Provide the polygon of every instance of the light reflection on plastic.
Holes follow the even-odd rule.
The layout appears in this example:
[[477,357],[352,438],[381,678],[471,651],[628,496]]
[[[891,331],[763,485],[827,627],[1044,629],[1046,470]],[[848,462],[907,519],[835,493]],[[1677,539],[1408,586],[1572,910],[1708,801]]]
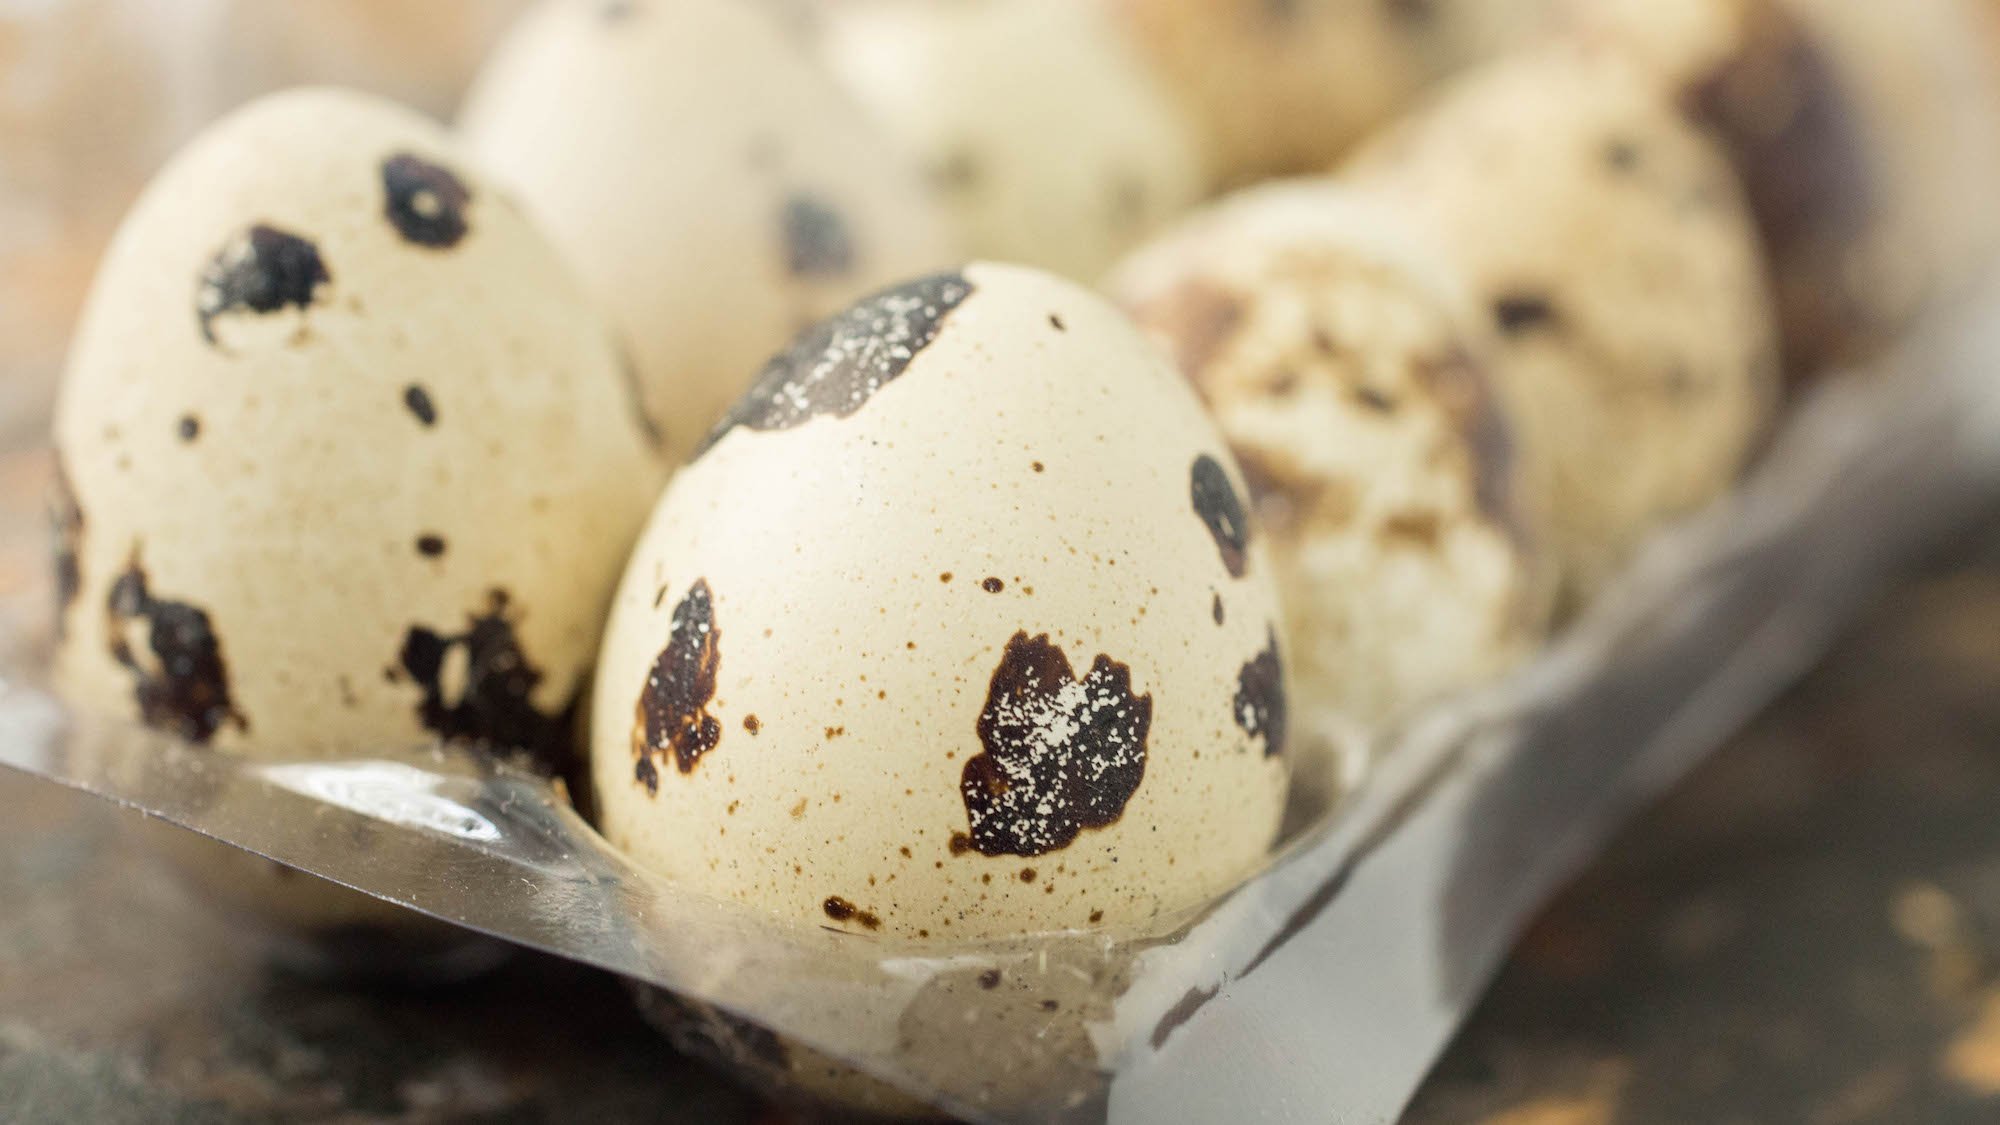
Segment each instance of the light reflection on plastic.
[[380,820],[403,826],[471,841],[490,842],[502,839],[502,832],[487,817],[434,791],[437,778],[421,770],[394,762],[349,762],[272,765],[256,771],[279,787]]

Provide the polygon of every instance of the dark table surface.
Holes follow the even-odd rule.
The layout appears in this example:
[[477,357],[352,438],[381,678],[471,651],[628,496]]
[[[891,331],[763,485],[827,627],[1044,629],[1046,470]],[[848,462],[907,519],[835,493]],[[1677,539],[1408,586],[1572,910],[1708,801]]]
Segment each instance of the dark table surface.
[[[1822,668],[1637,823],[1540,918],[1419,1096],[1410,1121],[1545,1125],[2000,1121],[2000,550],[1985,545],[1957,552],[1954,563],[1890,596]],[[782,1118],[670,1052],[638,1020],[613,981],[574,966],[525,955],[479,983],[418,993],[358,992],[312,984],[262,967],[235,935],[131,848],[118,811],[0,770],[0,1120],[11,1122],[778,1121]]]

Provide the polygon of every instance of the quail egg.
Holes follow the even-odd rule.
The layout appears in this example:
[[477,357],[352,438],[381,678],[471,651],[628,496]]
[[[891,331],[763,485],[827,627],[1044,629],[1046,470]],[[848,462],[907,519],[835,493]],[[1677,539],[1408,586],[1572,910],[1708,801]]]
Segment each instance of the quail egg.
[[1301,737],[1337,748],[1445,694],[1494,679],[1535,648],[1549,586],[1526,531],[1509,426],[1488,385],[1487,338],[1445,261],[1385,213],[1327,181],[1300,181],[1247,190],[1186,221],[1132,257],[1113,277],[1111,289],[1141,325],[1165,343],[1207,403],[1242,466],[1278,579],[1294,673],[1294,724]]
[[1038,266],[1089,283],[1146,234],[1199,199],[1205,181],[1193,128],[1099,5],[1073,0],[849,0],[827,11],[822,32],[826,57],[851,90],[904,145],[920,157],[973,254]]
[[943,941],[1056,930],[1138,926],[1207,901],[1257,864],[1278,829],[1287,779],[1285,654],[1269,566],[1228,449],[1172,364],[1102,298],[1030,267],[978,264],[881,290],[805,333],[769,364],[663,496],[629,564],[612,610],[594,693],[592,770],[602,830],[637,862],[692,889],[751,904],[787,921],[873,937]]
[[760,362],[798,330],[882,284],[957,261],[957,250],[915,167],[872,127],[812,58],[795,24],[762,0],[544,0],[490,57],[469,95],[460,124],[474,155],[519,198],[581,275],[591,295],[612,314],[632,350],[649,412],[662,426],[671,458],[682,459],[740,392]]
[[1347,171],[1353,184],[1397,211],[1439,246],[1471,288],[1498,338],[1491,371],[1516,425],[1530,478],[1547,482],[1543,537],[1557,562],[1570,604],[1594,592],[1656,524],[1704,504],[1732,484],[1769,416],[1778,370],[1774,320],[1755,228],[1726,161],[1640,71],[1613,54],[1560,44],[1488,64],[1455,81],[1431,105],[1360,153]]
[[467,166],[442,128],[385,102],[337,90],[304,90],[265,98],[215,124],[156,177],[125,221],[95,277],[64,380],[54,429],[64,485],[58,525],[59,679],[72,700],[221,750],[327,756],[434,738],[467,739],[523,752],[545,770],[562,769],[572,749],[570,718],[621,563],[663,475],[608,326],[524,217]]

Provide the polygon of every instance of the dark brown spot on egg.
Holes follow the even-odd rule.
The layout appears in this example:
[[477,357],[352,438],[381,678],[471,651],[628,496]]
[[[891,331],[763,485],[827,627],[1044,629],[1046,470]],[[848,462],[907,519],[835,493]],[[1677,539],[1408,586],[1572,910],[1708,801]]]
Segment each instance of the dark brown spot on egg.
[[509,595],[502,589],[489,590],[483,612],[467,613],[465,631],[448,635],[426,626],[410,626],[405,635],[397,663],[423,694],[416,711],[424,727],[446,741],[461,742],[519,755],[524,765],[551,776],[563,776],[573,767],[573,699],[555,713],[542,712],[533,702],[533,694],[545,676],[528,658],[517,637]]
[[823,911],[828,918],[841,923],[852,921],[871,931],[879,929],[881,924],[878,916],[872,912],[860,909],[846,899],[839,896],[829,896],[823,903]]
[[213,255],[199,276],[196,299],[197,320],[202,336],[209,344],[219,346],[214,323],[219,317],[245,311],[264,316],[289,306],[304,310],[314,302],[318,287],[332,280],[315,244],[299,236],[260,222],[235,237]]
[[[1143,777],[1152,710],[1151,695],[1132,695],[1130,667],[1101,654],[1095,657],[1088,675],[1079,680],[1066,654],[1045,634],[1031,638],[1022,630],[1010,639],[992,679],[976,730],[984,750],[966,761],[959,784],[971,827],[965,842],[985,855],[1039,856],[1068,846],[1082,829],[1101,828],[1117,821]],[[962,850],[954,836],[954,855]]]
[[1854,287],[1839,280],[1850,275],[1852,254],[1881,211],[1885,179],[1871,153],[1875,147],[1838,63],[1790,6],[1766,0],[1746,4],[1736,49],[1681,92],[1684,110],[1718,140],[1734,169],[1772,259],[1790,375],[1809,377],[1883,327],[1858,306]]
[[1218,591],[1213,597],[1212,604],[1212,616],[1216,625],[1220,626],[1225,623],[1225,607]]
[[112,658],[131,674],[141,719],[146,725],[196,743],[207,743],[225,723],[245,732],[249,724],[233,705],[222,647],[207,612],[193,605],[154,596],[136,548],[126,568],[114,581],[106,602],[109,649]]
[[1020,871],[1018,876],[1021,882],[1026,883],[1034,883],[1037,877],[1037,872],[1035,868],[1027,867]]
[[787,268],[794,277],[817,280],[841,277],[854,266],[855,249],[848,225],[839,212],[823,201],[809,194],[798,192],[785,201],[781,217],[781,225]]
[[412,384],[405,388],[403,396],[404,405],[423,427],[432,427],[437,422],[437,412],[427,390],[422,385]]
[[793,428],[819,416],[849,417],[883,387],[898,378],[935,338],[949,314],[971,295],[974,288],[962,275],[951,273],[921,278],[875,294],[806,330],[783,352],[773,358],[705,440],[702,452],[738,426],[765,432]]
[[1056,332],[1066,332],[1066,323],[1057,313],[1050,312],[1047,319],[1050,325]]
[[933,184],[939,191],[949,194],[967,193],[977,189],[982,178],[982,172],[979,160],[969,148],[960,146],[947,151],[939,161],[929,169],[928,174]]
[[435,534],[422,534],[416,540],[416,549],[423,556],[433,558],[440,557],[446,552],[447,543],[442,537]]
[[1268,630],[1266,647],[1240,669],[1232,708],[1236,724],[1253,739],[1262,739],[1266,758],[1283,753],[1287,731],[1288,705],[1275,628]]
[[747,714],[743,721],[744,728],[750,735],[755,736],[761,731],[761,723],[757,716],[753,714]]
[[53,480],[48,502],[48,517],[50,526],[55,600],[55,632],[59,640],[66,638],[68,614],[81,588],[80,555],[86,522],[71,485],[62,458],[58,454],[55,458]]
[[1442,532],[1442,521],[1437,512],[1425,510],[1395,512],[1384,520],[1380,530],[1381,537],[1388,545],[1401,545],[1424,550],[1435,550],[1439,544]]
[[1045,466],[1043,462],[1039,461],[1035,461],[1031,463],[1032,471],[1039,474],[1045,472]]
[[199,437],[201,426],[200,419],[192,414],[182,415],[176,426],[178,438],[185,443],[192,443]]
[[1525,541],[1528,534],[1524,515],[1519,510],[1514,490],[1515,452],[1510,426],[1485,368],[1464,351],[1455,349],[1444,355],[1417,363],[1412,371],[1416,379],[1452,419],[1468,450],[1475,503],[1486,518],[1507,530],[1518,541]]
[[715,695],[719,662],[719,631],[714,620],[712,592],[705,579],[697,579],[672,612],[666,644],[655,660],[639,693],[632,748],[639,761],[647,762],[656,755],[669,760],[683,774],[691,773],[702,756],[717,747],[722,724],[706,710]]
[[1641,162],[1642,150],[1636,142],[1626,137],[1612,137],[1605,142],[1603,154],[1606,165],[1614,172],[1621,174],[1628,174],[1638,169]]
[[472,196],[464,184],[452,171],[407,152],[389,156],[381,166],[385,215],[404,241],[431,249],[447,249],[457,244],[469,230],[465,212]]
[[1246,551],[1249,535],[1249,520],[1241,500],[1225,469],[1214,457],[1204,453],[1194,460],[1191,471],[1190,497],[1194,511],[1208,529],[1216,544],[1226,569],[1234,577],[1242,577],[1246,570]]
[[1004,584],[1002,580],[996,577],[989,576],[982,581],[981,587],[985,592],[998,594],[1004,590]]
[[1495,323],[1503,333],[1509,336],[1518,336],[1537,331],[1552,331],[1559,327],[1560,318],[1552,302],[1542,294],[1526,292],[1511,292],[1496,297],[1492,303],[1492,313]]

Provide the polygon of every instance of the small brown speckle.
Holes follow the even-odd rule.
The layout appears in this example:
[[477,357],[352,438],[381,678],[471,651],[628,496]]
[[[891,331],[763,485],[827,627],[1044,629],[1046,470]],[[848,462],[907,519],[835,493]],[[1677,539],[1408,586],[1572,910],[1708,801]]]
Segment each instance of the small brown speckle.
[[416,538],[416,550],[425,557],[434,558],[442,556],[446,550],[446,541],[439,535],[426,533]]
[[1059,315],[1052,312],[1048,317],[1048,322],[1055,331],[1060,332],[1066,332],[1066,324]]
[[1225,623],[1225,608],[1218,592],[1213,595],[1212,608],[1212,616],[1216,625],[1220,626]]
[[823,903],[823,910],[827,917],[837,922],[855,921],[870,931],[880,929],[880,918],[872,912],[860,909],[847,900],[839,896],[829,896]]
[[972,849],[973,845],[969,835],[955,832],[951,835],[948,845],[951,854],[955,856],[964,854]]
[[991,990],[998,987],[1002,978],[1001,972],[997,969],[987,969],[980,973],[978,980],[979,986],[984,990]]
[[982,588],[985,592],[992,593],[1000,593],[1004,588],[1004,583],[998,577],[986,577],[981,584]]
[[824,735],[827,740],[832,740],[845,734],[844,726],[829,726],[824,729]]
[[744,729],[753,736],[757,735],[761,729],[761,723],[757,716],[753,714],[747,714],[743,720]]
[[790,814],[792,818],[797,819],[802,818],[807,808],[808,801],[802,796],[790,810]]
[[1505,335],[1516,336],[1539,330],[1554,330],[1559,324],[1560,318],[1552,302],[1544,296],[1536,293],[1512,293],[1498,296],[1491,305],[1495,322]]
[[1046,999],[1040,1002],[1040,1009],[1044,1012],[1056,1012],[1059,1008],[1059,1002],[1054,999]]
[[899,853],[905,858],[912,858],[912,854],[911,849],[907,846],[903,846],[899,848]]
[[940,582],[949,584],[952,581],[954,576],[952,572],[947,571],[940,574]]
[[1037,877],[1037,872],[1035,868],[1029,867],[1022,869],[1019,874],[1020,880],[1024,883],[1033,883]]
[[192,443],[197,439],[200,433],[201,425],[199,418],[192,414],[181,416],[178,423],[177,430],[180,440],[186,443]]
[[1040,461],[1034,461],[1032,464],[1032,470],[1036,473],[1043,473],[1045,470],[1045,465]]
[[1093,910],[1088,917],[1089,923],[1094,924],[1102,923],[1103,917],[1103,912],[1100,908],[1099,910]]

